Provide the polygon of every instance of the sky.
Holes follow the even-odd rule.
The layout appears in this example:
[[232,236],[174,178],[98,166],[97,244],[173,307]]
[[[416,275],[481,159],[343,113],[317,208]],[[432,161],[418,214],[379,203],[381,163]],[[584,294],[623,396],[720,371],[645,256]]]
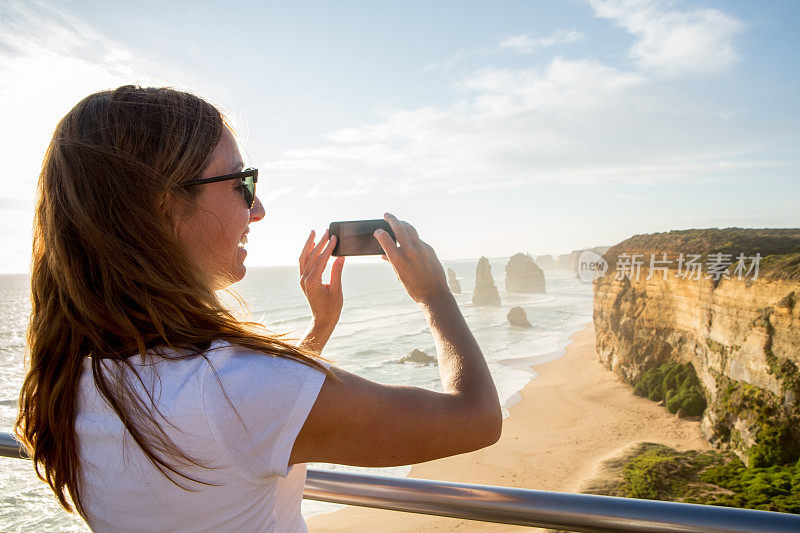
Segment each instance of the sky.
[[800,227],[800,8],[797,2],[610,0],[383,2],[290,2],[34,1],[0,0],[0,196],[0,273],[29,272],[34,196],[42,159],[57,122],[85,95],[126,84],[175,87],[207,98],[234,122],[246,166],[259,167],[258,194],[266,206],[266,218],[251,225],[246,265],[294,265],[311,228],[320,233],[333,221],[381,218],[386,210],[411,223],[442,259],[551,254],[616,243],[635,234],[708,227]]

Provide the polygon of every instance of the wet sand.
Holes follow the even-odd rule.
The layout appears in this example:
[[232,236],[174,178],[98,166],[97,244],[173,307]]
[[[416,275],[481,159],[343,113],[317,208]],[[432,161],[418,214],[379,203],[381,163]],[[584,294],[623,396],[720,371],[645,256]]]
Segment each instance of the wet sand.
[[[656,403],[634,395],[631,388],[600,364],[595,349],[594,325],[590,322],[584,329],[574,334],[564,356],[554,361],[533,367],[540,374],[520,392],[521,401],[510,408],[500,439],[495,445],[478,451],[414,465],[408,477],[567,492],[579,492],[582,486],[600,474],[602,461],[621,454],[628,448],[642,441],[663,443],[679,450],[710,448],[702,438],[699,421],[678,419]],[[348,507],[335,512],[311,517],[307,522],[311,533],[368,531],[395,532],[533,531],[529,528],[356,507]]]

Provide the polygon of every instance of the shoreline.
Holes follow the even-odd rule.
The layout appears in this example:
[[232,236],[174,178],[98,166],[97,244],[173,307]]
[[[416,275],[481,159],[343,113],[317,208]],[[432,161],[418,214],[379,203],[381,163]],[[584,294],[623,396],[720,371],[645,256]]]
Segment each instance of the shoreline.
[[[510,406],[500,440],[492,446],[473,452],[413,465],[407,477],[468,483],[577,493],[582,486],[600,474],[603,461],[619,455],[634,444],[645,441],[662,443],[682,451],[689,449],[710,449],[710,445],[702,439],[699,421],[678,419],[656,403],[633,394],[633,389],[600,364],[595,349],[594,325],[591,321],[571,336],[563,357],[531,367],[539,375],[518,392],[519,400]],[[309,531],[316,533],[360,530],[368,523],[372,529],[386,532],[435,531],[532,531],[522,527],[348,506],[343,509],[310,517],[307,521]]]

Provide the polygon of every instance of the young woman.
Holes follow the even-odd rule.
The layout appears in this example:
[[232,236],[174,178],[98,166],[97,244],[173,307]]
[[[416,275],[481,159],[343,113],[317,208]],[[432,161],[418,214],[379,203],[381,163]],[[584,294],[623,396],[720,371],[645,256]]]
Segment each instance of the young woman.
[[64,508],[74,508],[97,531],[306,531],[300,511],[306,461],[368,466],[404,465],[471,451],[494,443],[500,435],[501,415],[496,391],[481,353],[448,288],[440,261],[411,225],[386,214],[398,242],[379,230],[375,235],[398,278],[424,314],[434,336],[444,392],[374,383],[332,365],[319,356],[338,321],[343,302],[341,279],[344,257],[334,260],[330,284],[321,281],[336,239],[310,235],[299,258],[300,282],[314,316],[307,334],[297,346],[256,323],[237,320],[215,293],[244,278],[248,226],[265,218],[264,208],[255,193],[257,169],[245,169],[231,129],[218,110],[195,95],[166,88],[123,87],[86,96],[59,123],[46,153],[38,186],[31,274],[32,313],[28,331],[29,367],[21,394],[17,433],[31,455],[39,475],[49,483]]

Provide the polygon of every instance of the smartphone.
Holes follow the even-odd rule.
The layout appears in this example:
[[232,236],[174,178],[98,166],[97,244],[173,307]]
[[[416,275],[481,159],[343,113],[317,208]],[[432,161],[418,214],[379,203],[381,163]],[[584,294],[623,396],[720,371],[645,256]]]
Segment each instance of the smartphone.
[[337,235],[337,241],[332,253],[333,256],[376,255],[383,255],[384,251],[373,234],[376,229],[384,229],[396,243],[396,238],[388,222],[382,219],[372,219],[370,220],[346,221],[332,222],[329,227],[329,236]]

